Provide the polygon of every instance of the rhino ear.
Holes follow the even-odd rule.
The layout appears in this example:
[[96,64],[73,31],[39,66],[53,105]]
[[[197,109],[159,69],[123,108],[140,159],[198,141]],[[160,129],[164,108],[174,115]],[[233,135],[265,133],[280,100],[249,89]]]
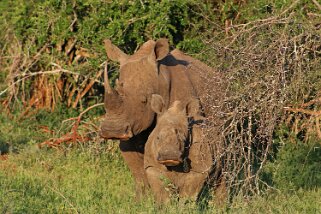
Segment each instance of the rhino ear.
[[186,113],[188,117],[194,117],[198,115],[199,113],[200,106],[199,104],[199,100],[195,98],[193,98],[187,103],[186,108]]
[[109,39],[105,39],[107,40],[104,40],[104,44],[107,55],[112,61],[116,61],[121,63],[128,59],[128,55],[127,55],[123,52],[116,46],[112,44],[112,43]]
[[167,56],[169,52],[169,48],[168,39],[163,38],[156,40],[155,51],[156,59],[157,61],[161,60]]
[[151,106],[152,110],[158,114],[162,114],[164,112],[165,108],[165,104],[163,99],[162,96],[161,96],[157,94],[153,94],[151,100]]

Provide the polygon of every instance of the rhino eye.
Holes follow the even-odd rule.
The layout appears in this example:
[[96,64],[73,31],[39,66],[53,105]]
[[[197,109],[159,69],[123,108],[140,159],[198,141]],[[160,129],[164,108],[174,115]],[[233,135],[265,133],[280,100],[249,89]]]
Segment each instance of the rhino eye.
[[179,131],[175,128],[174,130],[176,135],[179,135]]
[[141,103],[146,104],[147,102],[147,97],[145,96],[143,96],[141,100]]

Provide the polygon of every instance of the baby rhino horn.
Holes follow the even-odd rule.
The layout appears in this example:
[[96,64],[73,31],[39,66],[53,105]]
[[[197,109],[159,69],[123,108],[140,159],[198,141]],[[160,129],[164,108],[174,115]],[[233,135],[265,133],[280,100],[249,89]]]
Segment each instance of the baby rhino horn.
[[175,112],[180,113],[184,113],[185,115],[186,111],[186,106],[182,104],[182,102],[177,100],[175,101],[174,102],[172,106],[174,107],[172,107]]

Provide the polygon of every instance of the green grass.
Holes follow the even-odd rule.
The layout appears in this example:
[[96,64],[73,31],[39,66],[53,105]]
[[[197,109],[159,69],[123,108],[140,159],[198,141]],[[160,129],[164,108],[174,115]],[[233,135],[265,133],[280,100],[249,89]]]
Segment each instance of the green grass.
[[[34,147],[25,150],[18,154],[10,155],[8,160],[0,162],[0,201],[1,213],[74,213],[78,212],[83,213],[153,213],[157,212],[157,208],[149,195],[141,202],[136,201],[133,179],[118,152],[113,145],[100,145],[92,144],[88,146],[69,149],[57,150],[39,150]],[[164,207],[167,211],[176,213],[179,205],[171,207]],[[190,206],[183,209],[187,212]]]
[[128,170],[117,153],[104,151],[100,151],[96,148],[76,148],[69,151],[68,149],[61,151],[49,150],[47,151],[34,148],[24,150],[19,154],[11,155],[9,160],[1,162],[0,183],[0,207],[10,213],[62,213],[68,212],[95,213],[93,212],[105,213],[108,211],[119,212],[131,209],[130,205],[135,199],[133,182]]
[[237,198],[227,207],[218,209],[210,202],[208,208],[202,210],[194,204],[175,203],[160,208],[154,204],[151,196],[147,196],[140,202],[136,200],[133,180],[119,153],[117,143],[109,142],[105,144],[90,143],[86,145],[80,145],[73,148],[63,148],[59,150],[50,150],[44,149],[40,150],[34,146],[27,147],[18,154],[10,154],[8,160],[0,161],[0,213],[125,213],[248,213],[316,213],[321,212],[321,189],[307,190],[300,190],[290,193],[272,192],[263,196],[256,196],[251,200],[246,200],[241,197]]
[[[49,139],[49,138],[63,134],[63,131],[69,131],[70,127],[70,122],[62,124],[62,121],[69,118],[78,116],[79,113],[76,110],[64,108],[60,106],[53,112],[44,109],[36,111],[36,113],[31,113],[26,117],[21,117],[21,114],[26,110],[21,106],[10,113],[6,110],[4,110],[4,106],[0,104],[0,153],[6,153],[10,151],[18,151],[27,145],[32,145]],[[53,131],[53,133],[48,132],[48,130]]]
[[251,201],[247,202],[241,199],[235,199],[234,203],[231,206],[229,212],[234,213],[292,213],[290,214],[299,213],[321,213],[321,200],[320,202],[321,194],[321,189],[316,189],[314,190],[300,190],[291,194],[287,193],[277,192],[271,193],[265,196],[255,196]]
[[[318,184],[313,188],[298,188],[290,191],[286,188],[280,187],[281,191],[263,192],[261,196],[255,196],[250,200],[243,197],[237,197],[226,207],[215,207],[214,201],[209,201],[207,206],[190,203],[174,202],[168,205],[160,207],[154,203],[151,193],[138,202],[135,195],[135,185],[132,177],[120,154],[117,142],[96,143],[90,142],[70,147],[66,146],[59,149],[38,149],[36,144],[51,137],[58,137],[63,134],[61,130],[69,130],[70,124],[62,125],[61,121],[79,115],[76,111],[68,110],[61,108],[52,113],[41,111],[23,120],[18,120],[20,114],[19,110],[11,115],[0,112],[0,150],[8,153],[9,160],[0,160],[0,213],[176,213],[304,213],[321,213],[321,189]],[[271,175],[285,175],[279,172],[286,171],[288,163],[281,158],[279,162],[271,163],[269,168]],[[39,127],[44,126],[55,131],[55,134],[44,133]],[[279,156],[282,157],[289,152],[283,149]],[[279,176],[283,183],[282,187],[286,186],[285,178]],[[293,164],[298,156],[293,156]],[[317,160],[311,163],[318,164]],[[300,154],[299,149],[295,154]]]

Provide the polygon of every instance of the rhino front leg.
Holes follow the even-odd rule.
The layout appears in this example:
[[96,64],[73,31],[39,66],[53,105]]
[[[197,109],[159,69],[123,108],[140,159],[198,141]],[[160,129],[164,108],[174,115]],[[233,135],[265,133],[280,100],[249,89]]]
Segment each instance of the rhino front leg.
[[220,178],[217,183],[214,191],[215,203],[218,207],[222,207],[226,204],[228,197],[227,189],[226,185],[226,181],[225,178]]
[[189,173],[185,173],[181,175],[179,181],[179,185],[178,185],[180,190],[179,192],[180,198],[192,199],[192,200],[196,201],[198,196],[204,185],[207,178],[208,178],[208,174],[206,173],[199,173],[191,171]]
[[[148,186],[148,182],[144,168],[144,151],[145,150],[141,149],[141,145],[137,142],[127,141],[121,141],[120,143],[120,147],[121,153],[135,180],[136,196],[139,201],[146,192]],[[140,144],[144,145],[143,143]]]
[[170,194],[167,190],[166,192],[166,179],[167,179],[160,169],[153,167],[148,167],[146,170],[146,172],[149,184],[151,188],[155,198],[158,203],[165,203],[169,202],[170,198]]

